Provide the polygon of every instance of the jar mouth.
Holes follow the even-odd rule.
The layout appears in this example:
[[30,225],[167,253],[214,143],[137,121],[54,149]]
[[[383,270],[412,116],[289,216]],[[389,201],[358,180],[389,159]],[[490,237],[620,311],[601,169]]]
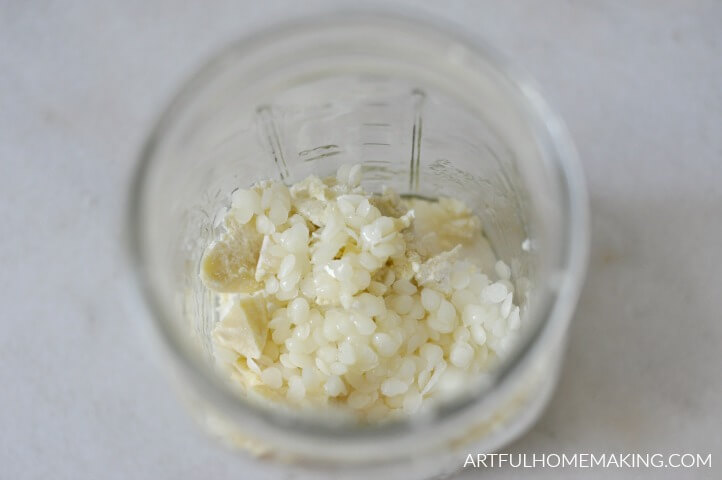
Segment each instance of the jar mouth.
[[[543,347],[546,342],[564,335],[578,299],[586,269],[589,237],[587,197],[583,175],[574,147],[562,122],[551,110],[531,80],[485,44],[461,34],[452,26],[407,17],[354,12],[298,21],[268,30],[229,46],[201,69],[176,96],[155,125],[142,150],[132,185],[127,227],[129,254],[142,294],[150,310],[158,345],[170,356],[170,360],[190,383],[231,419],[248,427],[249,434],[272,443],[277,440],[296,441],[311,439],[332,449],[362,450],[371,454],[385,456],[384,449],[406,437],[419,435],[448,421],[461,418],[475,406],[492,398],[519,370],[531,353]],[[463,55],[481,59],[495,70],[515,93],[517,105],[533,133],[549,174],[557,178],[561,189],[561,226],[556,253],[549,263],[554,276],[552,289],[544,289],[537,301],[539,307],[529,312],[532,327],[528,329],[509,354],[488,377],[488,381],[472,392],[434,407],[430,415],[417,418],[413,416],[391,422],[350,428],[347,424],[341,425],[283,412],[270,412],[246,402],[228,387],[210,365],[193,353],[167,319],[172,315],[148,275],[143,216],[147,192],[147,174],[160,142],[176,114],[191,102],[196,91],[214,80],[227,64],[256,56],[268,50],[269,46],[303,37],[318,41],[331,32],[372,26],[373,32],[386,31],[400,33],[408,39],[438,37],[463,47]],[[454,69],[475,68],[454,63]],[[447,57],[444,62],[459,62]]]

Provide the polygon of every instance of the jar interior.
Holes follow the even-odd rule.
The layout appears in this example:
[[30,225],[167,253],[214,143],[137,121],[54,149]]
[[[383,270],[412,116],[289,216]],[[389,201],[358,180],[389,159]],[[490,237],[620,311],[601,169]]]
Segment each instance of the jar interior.
[[332,175],[341,164],[363,164],[365,189],[378,193],[385,184],[404,194],[434,199],[446,195],[464,201],[479,217],[496,257],[486,260],[488,270],[498,258],[511,265],[516,299],[526,317],[541,284],[546,254],[552,251],[551,233],[560,228],[560,212],[549,206],[559,204],[557,179],[547,171],[543,149],[518,100],[520,92],[511,90],[504,76],[487,64],[475,65],[476,78],[463,78],[453,68],[472,61],[464,51],[437,44],[438,52],[407,44],[404,56],[371,43],[359,50],[342,43],[320,54],[313,40],[306,50],[292,56],[290,45],[271,45],[260,59],[248,54],[242,62],[232,53],[211,65],[203,78],[196,80],[161,122],[162,135],[151,139],[152,162],[145,166],[141,216],[146,276],[162,307],[164,328],[181,339],[187,354],[211,367],[213,358],[209,335],[217,318],[214,295],[202,285],[198,272],[203,249],[220,234],[232,191],[270,177],[290,184],[311,175]]

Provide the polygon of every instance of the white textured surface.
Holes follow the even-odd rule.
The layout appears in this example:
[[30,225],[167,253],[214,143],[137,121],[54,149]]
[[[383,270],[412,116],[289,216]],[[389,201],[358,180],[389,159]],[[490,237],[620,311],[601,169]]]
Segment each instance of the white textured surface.
[[[119,245],[129,176],[138,148],[153,119],[177,86],[209,54],[243,32],[287,15],[320,11],[329,2],[63,2],[4,2],[0,2],[0,285],[4,330],[0,343],[0,477],[42,479],[270,479],[276,475],[224,451],[196,431],[144,350],[123,295],[125,268]],[[546,477],[645,478],[689,476],[719,478],[722,381],[722,297],[719,280],[722,258],[722,3],[711,1],[659,1],[617,2],[583,1],[459,2],[446,0],[424,8],[485,36],[533,74],[569,125],[587,170],[593,218],[591,268],[571,336],[571,346],[560,387],[543,419],[508,452],[711,452],[715,468],[702,471],[617,470],[485,471],[486,478]]]

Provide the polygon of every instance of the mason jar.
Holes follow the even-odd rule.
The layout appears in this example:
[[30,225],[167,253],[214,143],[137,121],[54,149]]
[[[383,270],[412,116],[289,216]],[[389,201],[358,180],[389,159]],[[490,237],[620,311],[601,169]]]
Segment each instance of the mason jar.
[[[280,470],[298,468],[331,471],[334,478],[431,478],[461,469],[467,454],[488,453],[499,449],[531,427],[548,401],[556,383],[564,353],[566,335],[583,280],[588,248],[587,202],[582,173],[567,132],[531,82],[486,45],[449,27],[385,15],[332,15],[282,26],[237,42],[215,57],[184,86],[158,121],[143,150],[133,186],[129,220],[130,252],[149,314],[154,347],[166,361],[168,376],[201,426],[254,461],[273,462]],[[470,389],[419,414],[380,424],[347,423],[322,415],[310,415],[248,403],[215,369],[209,335],[217,319],[214,296],[201,283],[198,272],[203,249],[218,236],[233,190],[263,179],[278,179],[290,184],[311,175],[332,175],[341,164],[361,163],[365,189],[376,193],[385,184],[404,194],[429,198],[448,196],[462,200],[474,210],[497,257],[511,266],[516,299],[522,306],[523,333],[507,356]]]

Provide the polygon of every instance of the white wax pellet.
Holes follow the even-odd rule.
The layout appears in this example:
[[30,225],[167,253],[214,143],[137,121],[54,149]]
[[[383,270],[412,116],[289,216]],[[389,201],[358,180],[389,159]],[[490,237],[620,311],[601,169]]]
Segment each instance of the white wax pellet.
[[408,389],[408,385],[404,382],[396,378],[390,378],[382,383],[381,388],[381,392],[386,396],[394,396],[399,395],[405,393]]
[[351,165],[345,164],[339,167],[337,171],[336,178],[339,183],[348,183],[349,179],[349,174],[351,169]]
[[422,396],[417,389],[410,389],[404,396],[403,403],[403,407],[404,413],[410,415],[418,411],[422,403]]
[[470,281],[470,277],[467,271],[454,271],[451,275],[451,284],[452,288],[456,290],[460,290],[465,288],[469,285]]
[[451,363],[457,367],[462,368],[466,368],[470,363],[473,357],[474,353],[473,347],[471,347],[468,343],[462,342],[457,342],[452,346],[450,356]]
[[296,324],[300,324],[305,322],[308,320],[309,310],[309,305],[307,300],[302,297],[298,297],[289,303],[287,310],[288,315],[291,321]]
[[346,341],[339,345],[338,350],[338,360],[343,363],[347,365],[353,365],[356,361],[356,353],[353,346],[350,342]]
[[287,394],[290,399],[296,400],[300,400],[304,398],[306,394],[306,387],[301,377],[296,374],[288,379],[288,389]]
[[443,352],[442,348],[438,345],[431,343],[427,343],[421,347],[420,352],[421,356],[426,359],[428,364],[433,366],[441,362],[443,358]]
[[372,319],[367,316],[363,315],[353,315],[353,322],[356,329],[361,335],[369,335],[373,333],[376,328],[376,324]]
[[348,400],[349,406],[355,409],[362,409],[369,405],[371,401],[371,396],[365,393],[358,391],[354,391],[349,395]]
[[333,375],[329,377],[324,386],[324,389],[327,395],[331,397],[336,397],[344,393],[346,389],[344,384],[342,380],[337,376]]
[[472,304],[465,307],[462,314],[462,320],[464,324],[468,326],[483,323],[488,316],[487,312],[484,307],[477,305]]
[[266,385],[273,389],[277,389],[281,387],[283,383],[283,380],[281,372],[278,368],[272,367],[264,369],[261,373],[261,381]]
[[392,287],[397,293],[405,295],[413,295],[417,290],[416,286],[407,279],[400,279],[395,281]]
[[231,196],[234,213],[235,218],[242,224],[247,223],[251,218],[255,214],[261,213],[261,201],[260,196],[254,190],[237,189]]
[[389,357],[393,355],[399,347],[392,337],[388,333],[380,332],[373,335],[372,341],[374,346],[379,354],[385,357]]
[[513,295],[512,293],[509,293],[505,298],[502,303],[500,309],[500,313],[502,317],[502,318],[506,319],[509,315],[511,311],[512,307],[512,303]]
[[345,374],[348,370],[348,366],[346,364],[339,362],[333,362],[329,367],[331,374],[340,376]]
[[283,204],[283,202],[279,200],[273,200],[271,204],[268,214],[269,220],[276,226],[280,225],[286,221],[288,217],[289,210],[287,206]]
[[454,307],[451,303],[444,299],[440,303],[439,307],[436,313],[443,322],[448,323],[453,323],[454,318],[456,315],[456,311]]
[[394,311],[400,315],[404,315],[408,313],[411,309],[413,305],[413,300],[411,296],[407,295],[398,295],[393,297],[391,302],[391,306],[394,310]]
[[359,164],[357,164],[352,166],[349,170],[348,175],[348,183],[352,186],[357,186],[360,184],[362,176],[362,166]]
[[511,270],[509,266],[501,260],[498,260],[495,265],[495,271],[501,280],[509,280],[511,276]]
[[483,327],[483,326],[479,324],[474,324],[476,325],[472,325],[470,329],[473,340],[479,345],[483,345],[486,341],[487,335],[486,337],[486,332]]
[[423,306],[427,311],[432,312],[436,311],[439,307],[442,297],[440,293],[430,288],[423,288],[421,292],[421,301]]
[[499,303],[503,301],[507,294],[508,290],[506,286],[500,282],[496,282],[488,286],[483,289],[481,297],[484,302],[492,304]]
[[278,270],[278,277],[281,278],[287,277],[293,270],[296,263],[296,257],[292,254],[288,254],[282,260]]

